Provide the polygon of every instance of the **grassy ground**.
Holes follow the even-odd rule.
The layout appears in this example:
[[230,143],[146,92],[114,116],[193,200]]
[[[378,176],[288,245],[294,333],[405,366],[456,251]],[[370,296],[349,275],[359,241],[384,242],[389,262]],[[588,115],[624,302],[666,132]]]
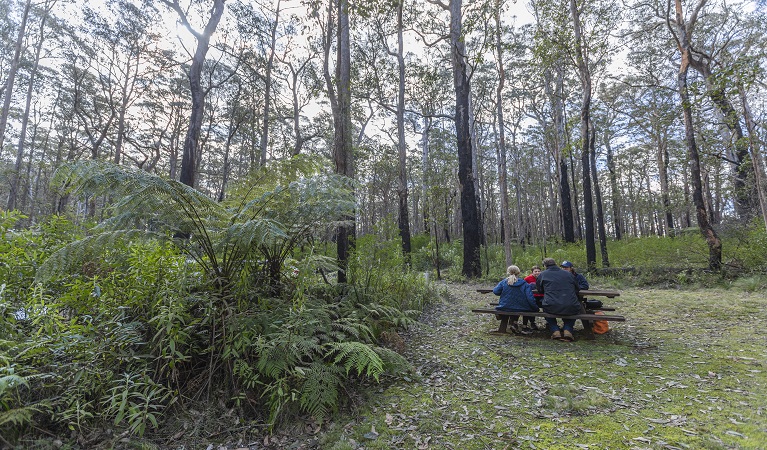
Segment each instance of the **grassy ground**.
[[406,336],[407,356],[417,369],[413,377],[381,388],[355,419],[326,431],[321,447],[331,449],[419,449],[456,448],[465,449],[766,449],[767,443],[767,301],[762,294],[717,289],[695,290],[625,289],[619,298],[604,301],[628,319],[626,323],[610,322],[612,331],[591,341],[584,339],[577,324],[575,343],[551,341],[548,332],[540,331],[530,336],[500,336],[487,334],[498,326],[495,317],[470,313],[471,306],[485,305],[492,297],[475,292],[479,285],[450,284],[450,301],[434,306]]

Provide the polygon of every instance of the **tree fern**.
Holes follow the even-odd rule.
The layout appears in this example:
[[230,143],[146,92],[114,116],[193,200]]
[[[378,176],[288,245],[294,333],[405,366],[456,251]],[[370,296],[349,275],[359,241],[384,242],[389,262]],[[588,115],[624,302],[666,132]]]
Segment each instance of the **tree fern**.
[[[253,186],[238,202],[217,203],[202,193],[177,181],[165,179],[140,170],[107,163],[88,160],[71,163],[58,170],[55,179],[74,195],[105,195],[115,200],[110,209],[114,214],[100,224],[97,231],[105,235],[89,239],[64,251],[48,265],[48,269],[61,267],[66,255],[108,244],[108,237],[129,231],[146,233],[161,239],[183,236],[188,238],[172,240],[197,263],[217,286],[227,288],[235,282],[255,249],[273,263],[272,276],[278,277],[284,260],[296,246],[307,242],[315,232],[326,230],[355,208],[349,180],[337,176],[320,175],[292,181],[282,185],[263,181],[256,190]],[[285,181],[291,179],[286,174],[297,168],[310,169],[314,164],[291,161],[289,170],[277,171]],[[259,173],[265,179],[267,173]]]

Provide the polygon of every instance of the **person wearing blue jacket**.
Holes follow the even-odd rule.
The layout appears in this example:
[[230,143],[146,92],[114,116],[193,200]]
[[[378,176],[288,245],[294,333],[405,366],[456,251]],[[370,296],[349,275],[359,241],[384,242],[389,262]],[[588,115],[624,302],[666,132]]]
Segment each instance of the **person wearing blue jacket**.
[[[531,311],[538,312],[538,306],[534,298],[531,287],[523,278],[519,277],[521,273],[519,267],[512,265],[507,268],[507,273],[508,277],[499,282],[497,286],[492,290],[495,295],[500,296],[499,303],[495,310],[514,312]],[[510,319],[512,332],[520,332],[517,323],[519,316],[511,316]]]
[[589,284],[584,275],[580,274],[575,271],[573,263],[566,260],[561,263],[561,267],[565,270],[570,272],[575,278],[580,290],[589,290]]

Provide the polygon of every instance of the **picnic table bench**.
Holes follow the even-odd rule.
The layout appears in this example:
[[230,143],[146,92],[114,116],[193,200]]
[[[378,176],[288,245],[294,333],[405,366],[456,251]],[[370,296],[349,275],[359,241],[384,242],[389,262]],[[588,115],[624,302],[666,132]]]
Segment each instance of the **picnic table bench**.
[[[604,307],[588,309],[582,304],[582,310],[580,314],[566,316],[550,314],[545,312],[523,311],[518,312],[500,311],[493,308],[474,308],[471,312],[493,314],[500,320],[499,329],[493,333],[506,334],[509,320],[510,317],[515,316],[536,317],[570,319],[580,320],[587,338],[592,339],[594,338],[591,326],[593,321],[599,320],[616,321],[622,322],[626,320],[624,316],[618,315],[595,314],[596,311],[614,311],[614,308]],[[609,290],[598,290],[581,290],[578,294],[580,298],[598,296],[604,296],[608,298],[614,298],[620,295],[619,291]],[[481,293],[487,293],[492,292],[492,289],[476,289]],[[497,303],[492,303],[489,305],[497,305]]]

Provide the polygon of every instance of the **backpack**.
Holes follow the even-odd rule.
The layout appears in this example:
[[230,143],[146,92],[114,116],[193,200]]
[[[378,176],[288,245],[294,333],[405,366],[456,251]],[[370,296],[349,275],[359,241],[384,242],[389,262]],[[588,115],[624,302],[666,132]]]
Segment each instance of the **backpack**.
[[[598,334],[604,334],[610,331],[609,324],[607,320],[596,320],[592,322],[592,329],[593,333]],[[604,312],[600,311],[595,311],[594,314],[599,315],[604,315]]]
[[597,309],[602,308],[603,304],[602,301],[594,299],[587,299],[585,302],[585,308],[588,309]]

